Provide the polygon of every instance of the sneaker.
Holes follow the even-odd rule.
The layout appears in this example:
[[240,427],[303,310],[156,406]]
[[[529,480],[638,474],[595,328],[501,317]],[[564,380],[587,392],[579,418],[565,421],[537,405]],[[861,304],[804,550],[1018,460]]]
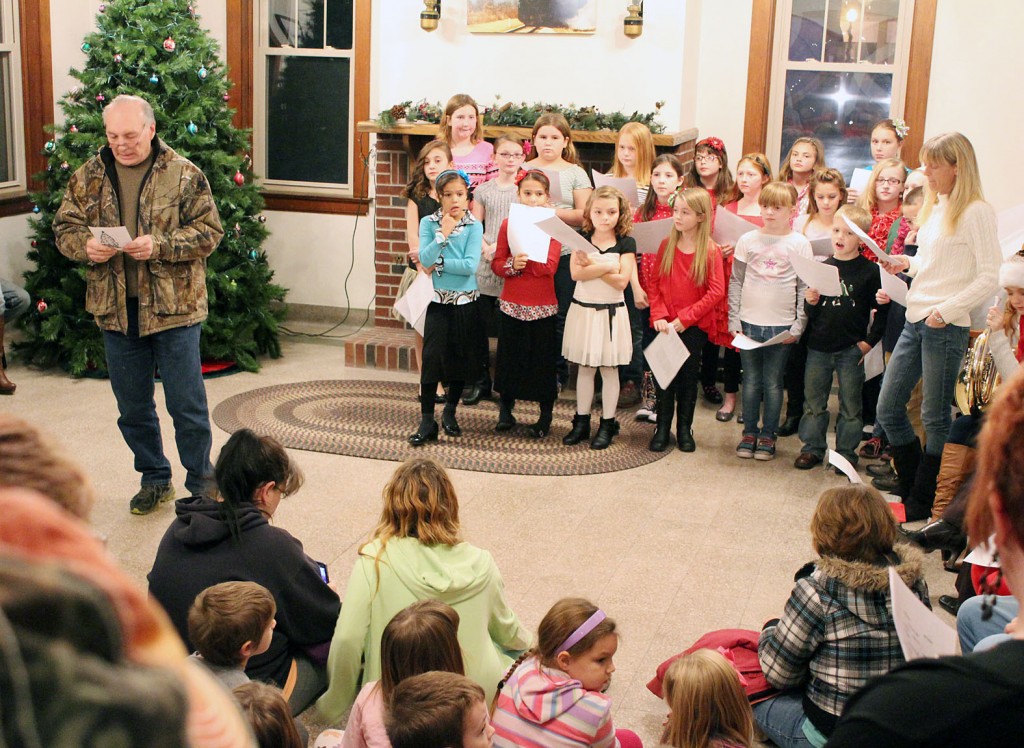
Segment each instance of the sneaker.
[[132,514],[139,515],[148,514],[156,510],[161,503],[174,500],[175,492],[172,484],[144,484],[130,501],[130,510]]
[[636,412],[635,416],[635,420],[643,422],[647,422],[654,413],[654,412],[648,403],[644,403]]
[[744,435],[741,440],[736,449],[736,456],[745,459],[752,459],[755,455],[756,438],[751,435]]
[[753,457],[758,460],[765,461],[774,459],[776,452],[776,440],[771,438],[758,438],[756,448]]
[[869,459],[878,459],[881,455],[883,448],[882,438],[878,437],[872,437],[865,442],[861,447],[858,453],[862,458]]

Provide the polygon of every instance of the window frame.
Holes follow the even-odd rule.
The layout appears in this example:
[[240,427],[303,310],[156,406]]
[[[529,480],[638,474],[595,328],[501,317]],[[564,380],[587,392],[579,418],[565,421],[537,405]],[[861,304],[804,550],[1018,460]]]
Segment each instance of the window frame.
[[[332,190],[327,195],[323,189],[311,189],[274,183],[261,186],[268,210],[357,215],[367,215],[369,207],[368,135],[357,131],[356,123],[369,118],[369,84],[371,0],[353,0],[354,15],[351,85],[350,94],[352,107],[351,138],[351,184],[348,190]],[[252,130],[254,137],[255,164],[260,164],[265,157],[256,146],[261,128],[253,127],[262,110],[264,93],[257,97],[256,88],[260,49],[258,37],[260,23],[260,0],[226,0],[227,22],[227,53],[228,75],[234,85],[231,91],[231,103],[236,109],[235,126]]]

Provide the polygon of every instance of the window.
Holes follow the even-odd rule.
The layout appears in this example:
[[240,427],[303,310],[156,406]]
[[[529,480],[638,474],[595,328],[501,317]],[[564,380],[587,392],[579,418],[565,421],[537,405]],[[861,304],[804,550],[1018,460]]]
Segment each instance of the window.
[[24,131],[20,121],[22,108],[21,63],[20,37],[17,10],[12,0],[0,0],[0,196],[8,196],[25,192],[27,186],[23,139]]

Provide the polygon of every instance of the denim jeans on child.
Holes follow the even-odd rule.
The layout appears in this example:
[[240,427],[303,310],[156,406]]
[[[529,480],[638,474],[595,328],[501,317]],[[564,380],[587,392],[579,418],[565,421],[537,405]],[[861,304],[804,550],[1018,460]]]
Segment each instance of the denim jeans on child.
[[927,453],[936,457],[941,456],[951,423],[951,408],[956,380],[969,340],[969,328],[951,325],[940,328],[929,328],[923,320],[915,323],[906,322],[886,370],[878,403],[877,417],[892,445],[902,446],[914,442],[916,436],[906,411],[906,405],[918,380],[922,381],[922,398],[921,415],[927,441],[926,447]]
[[212,472],[210,457],[212,442],[206,393],[201,371],[200,342],[201,324],[166,330],[143,337],[138,336],[138,300],[128,299],[128,335],[106,330],[103,335],[110,381],[119,409],[118,427],[135,458],[135,470],[142,474],[141,485],[158,485],[171,483],[171,467],[164,453],[159,421],[154,400],[154,373],[158,368],[168,411],[173,421],[176,445],[181,463],[187,471],[185,486],[192,495],[203,495]]
[[773,743],[781,748],[801,748],[809,746],[824,745],[824,741],[812,741],[805,733],[803,727],[808,721],[803,706],[803,692],[798,690],[784,692],[773,698],[757,703],[752,707],[756,723],[761,730]]
[[30,297],[25,289],[4,278],[0,278],[0,293],[2,293],[2,306],[0,306],[0,314],[5,322],[12,322],[26,312],[30,303]]
[[863,355],[858,347],[854,345],[838,352],[829,353],[808,349],[806,361],[804,410],[799,429],[799,436],[803,443],[802,452],[808,452],[824,458],[827,447],[826,440],[829,422],[829,410],[828,405],[834,373],[838,375],[839,387],[839,413],[837,424],[836,451],[855,465],[858,459],[856,451],[860,441],[862,428],[862,390],[864,382],[864,368],[861,361]]
[[[788,345],[777,344],[748,351],[741,351],[742,373],[742,411],[744,419],[743,435],[774,439],[777,433],[783,401],[783,381],[786,363],[790,350]],[[763,342],[790,329],[790,325],[774,326],[761,326],[741,322],[743,334],[757,342]],[[762,401],[764,406],[763,418],[759,429]]]

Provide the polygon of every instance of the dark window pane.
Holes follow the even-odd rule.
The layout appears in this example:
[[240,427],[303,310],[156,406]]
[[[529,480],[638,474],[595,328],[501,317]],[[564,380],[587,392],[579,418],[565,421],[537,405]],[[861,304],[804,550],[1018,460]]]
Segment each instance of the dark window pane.
[[798,62],[811,61],[820,62],[822,58],[822,30],[825,14],[825,0],[793,0],[790,35],[789,52],[789,60]]
[[346,59],[268,56],[267,123],[267,178],[280,180],[331,183],[340,185],[348,183],[350,130],[349,113],[350,61]]
[[327,9],[326,28],[327,46],[338,49],[351,50],[353,45],[353,0],[328,0]]
[[891,104],[892,75],[887,73],[845,73],[810,71],[789,71],[787,75],[781,141],[781,152],[776,163],[781,163],[795,139],[802,136],[815,136],[823,142],[828,166],[838,169],[848,181],[855,167],[863,166],[871,162],[869,146],[871,128],[876,122],[889,116]]
[[10,99],[11,95],[10,86],[10,53],[0,54],[0,182],[13,181],[16,177],[14,170],[13,145],[13,124],[10,119]]
[[268,26],[269,46],[276,47],[296,46],[296,34],[295,5],[294,0],[268,0]]
[[298,32],[298,48],[311,48],[322,49],[324,45],[324,24],[325,0],[298,0],[298,13],[300,20],[300,24]]

